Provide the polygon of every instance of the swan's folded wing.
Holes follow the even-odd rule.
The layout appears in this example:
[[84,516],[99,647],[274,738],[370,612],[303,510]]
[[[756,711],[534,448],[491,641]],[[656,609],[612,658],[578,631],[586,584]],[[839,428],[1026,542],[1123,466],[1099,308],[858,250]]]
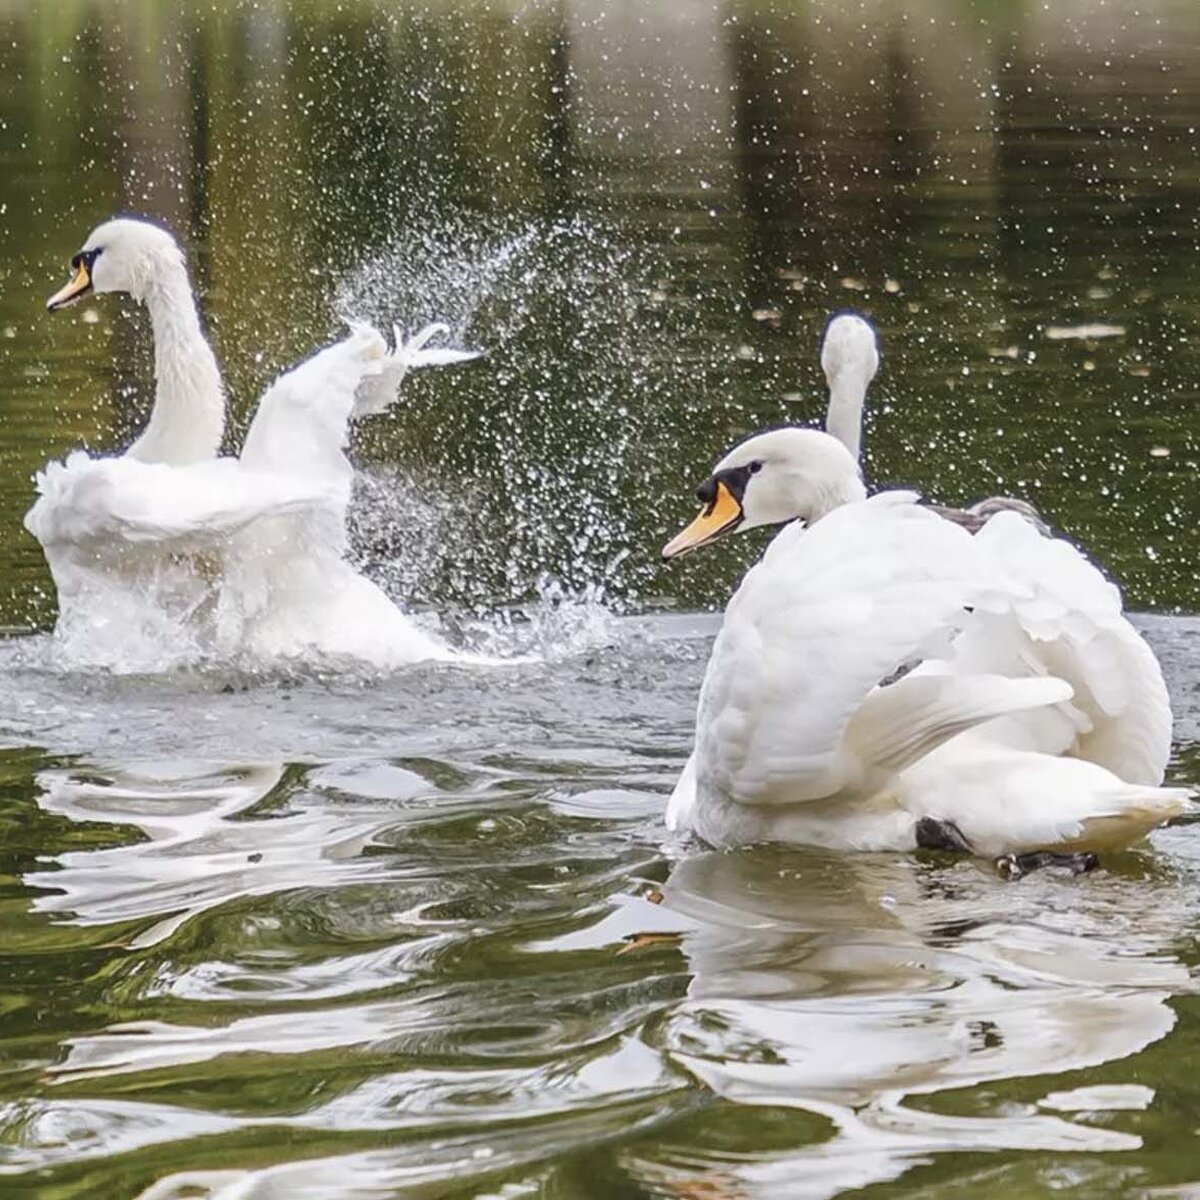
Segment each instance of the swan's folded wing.
[[1153,786],[1162,782],[1170,751],[1172,722],[1168,692],[1155,654],[1123,615],[1120,592],[1076,547],[1061,538],[1045,538],[1015,513],[998,513],[977,535],[977,544],[990,556],[999,585],[982,595],[975,615],[954,647],[954,670],[1052,675],[1065,679],[1075,691],[1071,705],[1061,705],[1059,727],[1043,719],[1023,723],[1027,747],[1054,753],[1070,752],[1107,768],[1128,783]]
[[95,544],[111,548],[122,543],[143,545],[154,543],[192,550],[219,547],[229,536],[262,519],[324,510],[337,499],[325,488],[303,479],[247,470],[234,459],[217,459],[182,467],[123,458],[94,458],[77,451],[63,463],[51,463],[37,478],[38,499],[25,518],[26,527],[45,547]]
[[[698,717],[701,784],[746,803],[767,804],[821,799],[858,783],[864,766],[843,743],[848,722],[875,686],[904,663],[944,647],[966,616],[966,608],[990,582],[985,561],[966,532],[916,505],[908,493],[884,493],[835,511],[806,531],[794,526],[779,534],[760,563],[749,572],[729,606],[706,674]],[[953,715],[942,708],[938,719],[949,728]]]

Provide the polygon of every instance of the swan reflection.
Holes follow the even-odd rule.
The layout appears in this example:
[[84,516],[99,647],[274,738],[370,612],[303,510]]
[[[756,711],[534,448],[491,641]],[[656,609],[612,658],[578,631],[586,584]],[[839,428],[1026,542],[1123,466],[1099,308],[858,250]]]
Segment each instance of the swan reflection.
[[[1067,1074],[1130,1057],[1165,1036],[1176,1022],[1168,999],[1192,988],[1188,970],[1172,953],[1172,943],[1192,915],[1187,893],[1147,858],[1128,860],[1129,875],[1106,874],[1084,882],[1046,876],[1007,886],[974,864],[936,865],[908,857],[830,855],[761,850],[698,854],[675,865],[653,926],[662,931],[675,916],[691,976],[686,999],[666,1018],[659,1034],[664,1052],[723,1099],[745,1105],[806,1110],[828,1122],[828,1135],[783,1150],[707,1156],[663,1138],[653,1152],[629,1151],[625,1168],[659,1192],[721,1196],[821,1197],[897,1177],[935,1152],[997,1149],[1123,1151],[1142,1145],[1134,1134],[1088,1122],[1088,1112],[1145,1108],[1153,1096],[1108,1071],[1100,1102]],[[1055,1082],[1020,1102],[985,1089],[964,1100],[964,1089],[989,1082],[1048,1076]]]

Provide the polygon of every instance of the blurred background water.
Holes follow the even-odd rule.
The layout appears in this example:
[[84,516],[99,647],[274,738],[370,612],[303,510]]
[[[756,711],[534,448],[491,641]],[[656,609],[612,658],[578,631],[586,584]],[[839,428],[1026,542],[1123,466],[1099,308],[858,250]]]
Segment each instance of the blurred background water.
[[692,511],[692,490],[733,437],[768,422],[819,420],[825,405],[816,347],[829,312],[853,306],[880,327],[885,363],[868,405],[868,474],[955,503],[1001,490],[1026,496],[1110,570],[1165,660],[1179,717],[1173,778],[1200,783],[1200,639],[1195,484],[1200,447],[1200,12],[1191,0],[748,0],[636,3],[332,0],[0,0],[0,625],[45,632],[55,605],[38,546],[20,528],[36,468],[73,447],[120,448],[144,420],[153,388],[145,314],[109,296],[53,317],[42,308],[92,224],[123,208],[163,217],[182,236],[234,404],[233,448],[265,383],[356,315],[413,326],[444,317],[485,362],[413,378],[399,411],[358,430],[354,554],[399,599],[485,640],[526,628],[548,662],[484,675],[421,669],[389,679],[97,678],[47,667],[38,635],[0,643],[0,1193],[17,1197],[745,1197],[1183,1194],[1196,1183],[1196,851],[1185,827],[1083,881],[1038,876],[1009,888],[972,863],[761,852],[677,860],[663,840],[660,807],[686,751],[712,621],[761,537],[662,569],[656,550]]

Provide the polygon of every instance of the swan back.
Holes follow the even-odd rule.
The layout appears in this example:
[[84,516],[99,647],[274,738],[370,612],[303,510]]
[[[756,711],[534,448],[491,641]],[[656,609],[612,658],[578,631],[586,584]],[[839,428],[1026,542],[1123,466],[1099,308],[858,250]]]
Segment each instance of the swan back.
[[876,684],[953,628],[982,582],[979,555],[969,534],[917,505],[911,493],[887,492],[834,511],[811,528],[791,525],[775,538],[761,562],[750,570],[730,602],[704,679],[697,720],[697,773],[700,801],[719,795],[744,804],[763,805],[822,799],[857,781],[841,742],[850,719]]

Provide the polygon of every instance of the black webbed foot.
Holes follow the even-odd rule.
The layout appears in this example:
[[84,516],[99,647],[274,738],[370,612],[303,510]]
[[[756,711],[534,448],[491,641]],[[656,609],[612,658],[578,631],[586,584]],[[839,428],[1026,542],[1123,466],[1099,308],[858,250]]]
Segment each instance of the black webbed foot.
[[920,849],[946,851],[974,854],[973,848],[959,828],[954,822],[931,817],[924,817],[917,821],[915,827],[916,847]]
[[1011,881],[1018,880],[1031,871],[1046,867],[1066,867],[1072,875],[1084,874],[1096,868],[1099,862],[1098,856],[1091,852],[1073,853],[1033,852],[1024,854],[1008,854],[998,857],[995,861],[995,868],[1002,878]]

